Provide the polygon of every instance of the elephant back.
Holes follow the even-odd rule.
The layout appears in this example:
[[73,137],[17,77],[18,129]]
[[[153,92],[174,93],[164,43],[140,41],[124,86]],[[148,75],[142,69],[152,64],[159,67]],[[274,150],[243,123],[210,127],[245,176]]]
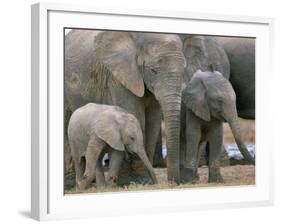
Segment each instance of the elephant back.
[[230,64],[230,81],[235,91],[237,98],[237,108],[239,117],[247,119],[255,119],[255,38],[239,37],[216,37],[217,40],[223,47],[228,56]]

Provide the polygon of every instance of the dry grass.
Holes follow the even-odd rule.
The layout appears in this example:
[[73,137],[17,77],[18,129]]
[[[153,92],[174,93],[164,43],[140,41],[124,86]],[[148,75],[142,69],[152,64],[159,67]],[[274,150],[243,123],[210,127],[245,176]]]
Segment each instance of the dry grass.
[[87,193],[109,192],[140,191],[149,190],[172,189],[194,188],[205,187],[233,186],[242,185],[255,185],[255,166],[251,165],[237,165],[235,166],[222,167],[221,171],[224,181],[223,183],[208,183],[208,167],[203,167],[199,168],[199,173],[200,179],[197,183],[193,184],[185,184],[177,185],[173,183],[169,183],[167,180],[167,172],[165,168],[155,169],[156,175],[159,183],[154,185],[142,185],[132,184],[126,187],[108,188],[109,187],[97,189],[94,187],[88,189],[84,191],[78,191],[73,188],[65,192],[66,194]]
[[[241,132],[242,137],[246,144],[254,144],[255,142],[255,121],[253,120],[249,120],[239,119],[240,124]],[[235,143],[233,136],[228,124],[226,122],[224,125],[224,142],[230,144]]]

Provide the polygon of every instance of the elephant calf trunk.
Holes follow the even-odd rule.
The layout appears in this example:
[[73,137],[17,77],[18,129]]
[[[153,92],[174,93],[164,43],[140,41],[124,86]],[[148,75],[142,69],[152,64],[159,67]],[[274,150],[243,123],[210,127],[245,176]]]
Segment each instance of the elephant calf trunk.
[[146,155],[142,153],[143,154],[139,154],[139,156],[143,162],[145,166],[148,170],[150,176],[154,184],[157,184],[157,179],[154,172],[153,168],[147,156]]
[[239,150],[243,156],[245,160],[251,163],[251,164],[255,164],[255,160],[250,153],[247,148],[243,141],[240,133],[240,129],[238,121],[238,119],[233,120],[235,121],[229,122],[229,124],[230,126],[234,136],[236,142],[239,149]]

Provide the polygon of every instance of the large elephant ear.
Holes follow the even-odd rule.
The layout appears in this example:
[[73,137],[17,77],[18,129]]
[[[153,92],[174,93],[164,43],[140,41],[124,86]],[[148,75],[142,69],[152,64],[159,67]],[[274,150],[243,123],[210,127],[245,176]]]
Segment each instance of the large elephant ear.
[[96,121],[94,127],[95,127],[94,132],[97,136],[108,144],[114,149],[120,151],[124,151],[125,149],[122,139],[121,134],[120,126],[117,121],[113,120],[115,119],[110,119],[106,113],[105,113],[100,116],[101,118]]
[[188,108],[197,116],[202,119],[206,121],[210,121],[211,116],[210,115],[210,111],[207,100],[206,93],[206,87],[203,82],[203,81],[197,78],[193,78],[183,91],[182,94],[183,101],[187,107]]
[[120,82],[124,86],[137,96],[142,97],[144,94],[144,85],[143,78],[138,69],[136,61],[137,55],[137,51],[135,43],[129,33],[125,32],[113,32],[109,31],[100,33],[95,39],[95,50],[97,57],[98,61],[108,69],[111,73],[114,79]]

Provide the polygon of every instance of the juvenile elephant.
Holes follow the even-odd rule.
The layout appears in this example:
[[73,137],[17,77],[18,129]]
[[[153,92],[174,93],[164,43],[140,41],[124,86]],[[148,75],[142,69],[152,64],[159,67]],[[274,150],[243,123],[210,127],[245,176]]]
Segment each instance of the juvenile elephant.
[[[96,176],[97,187],[105,184],[105,179],[102,166],[102,156],[105,150],[110,150],[110,160],[108,180],[107,181],[111,184],[115,184],[117,179],[125,151],[129,153],[135,153],[143,162],[149,173],[153,183],[157,182],[151,163],[146,155],[143,143],[143,137],[140,125],[138,121],[133,115],[128,113],[123,109],[121,107],[91,103],[90,103],[74,111],[70,119],[68,129],[68,134],[71,151],[75,166],[76,176],[76,186],[82,190],[88,187]],[[83,170],[82,157],[85,157],[85,171]]]
[[197,177],[197,171],[200,143],[204,141],[208,142],[210,147],[209,152],[209,182],[218,182],[223,181],[220,172],[220,157],[223,141],[223,122],[228,121],[239,149],[245,159],[253,163],[254,163],[254,159],[248,151],[241,137],[236,107],[236,98],[234,90],[228,80],[218,71],[204,71],[198,70],[193,76],[187,86],[183,91],[182,99],[186,107],[186,137],[187,141],[186,148],[185,168],[187,173],[187,177],[188,181],[195,181]]
[[[196,35],[192,35],[180,35],[183,42],[183,52],[185,56],[187,64],[184,71],[182,88],[184,89],[191,79],[197,70],[206,71],[210,67],[214,68],[218,71],[227,79],[229,79],[230,73],[230,66],[227,54],[221,44],[217,41],[215,37],[211,36]],[[184,168],[184,158],[186,157],[185,152],[187,141],[185,134],[185,129],[188,125],[186,122],[186,115],[185,106],[182,106],[181,111],[181,125],[180,148],[180,165],[181,181],[185,182],[187,172]],[[227,154],[224,146],[222,146],[222,159],[226,162],[228,159]],[[202,145],[203,151],[202,155],[204,155],[206,151],[206,143]]]

